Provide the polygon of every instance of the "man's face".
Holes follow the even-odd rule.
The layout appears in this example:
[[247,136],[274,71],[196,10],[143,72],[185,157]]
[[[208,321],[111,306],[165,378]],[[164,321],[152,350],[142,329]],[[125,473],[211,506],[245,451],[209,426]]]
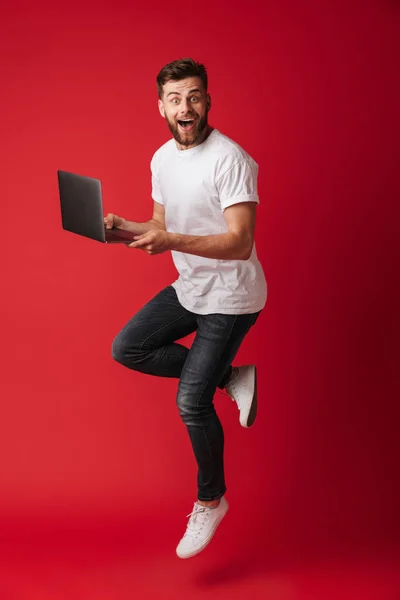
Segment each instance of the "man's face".
[[205,91],[200,78],[196,77],[189,77],[179,81],[168,81],[163,87],[163,95],[158,104],[161,115],[166,119],[170,130],[177,143],[186,150],[199,144],[203,141],[207,128],[208,122],[207,118],[210,105],[210,97]]

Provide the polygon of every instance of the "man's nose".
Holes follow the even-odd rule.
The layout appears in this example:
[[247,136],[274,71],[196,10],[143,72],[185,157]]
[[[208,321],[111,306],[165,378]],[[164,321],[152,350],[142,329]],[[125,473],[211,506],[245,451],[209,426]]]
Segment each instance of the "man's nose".
[[186,114],[187,112],[191,112],[191,107],[189,101],[185,99],[182,99],[180,106],[180,113],[182,114]]

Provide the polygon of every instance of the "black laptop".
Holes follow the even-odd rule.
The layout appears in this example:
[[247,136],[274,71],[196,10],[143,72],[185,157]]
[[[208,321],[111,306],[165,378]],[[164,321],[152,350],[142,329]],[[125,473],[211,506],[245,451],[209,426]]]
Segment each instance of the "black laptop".
[[115,228],[105,229],[102,199],[101,180],[64,171],[58,170],[58,181],[61,207],[62,225],[65,230],[105,243],[123,243],[128,244],[134,241],[134,233]]

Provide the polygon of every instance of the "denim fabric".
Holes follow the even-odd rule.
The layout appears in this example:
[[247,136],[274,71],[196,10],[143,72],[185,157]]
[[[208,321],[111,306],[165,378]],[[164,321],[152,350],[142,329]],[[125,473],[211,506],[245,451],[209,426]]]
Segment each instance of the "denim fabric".
[[[213,399],[217,387],[223,388],[231,373],[231,364],[246,334],[257,319],[259,313],[240,315],[227,315],[221,314],[199,315],[187,311],[179,302],[174,288],[170,286],[160,292],[129,321],[113,341],[112,356],[116,361],[133,370],[156,376],[178,378],[177,406],[183,422],[187,428],[198,465],[198,500],[211,500],[220,498],[226,491],[223,460],[224,438],[222,426],[214,408]],[[196,335],[191,348],[187,348],[175,341],[195,331]]]

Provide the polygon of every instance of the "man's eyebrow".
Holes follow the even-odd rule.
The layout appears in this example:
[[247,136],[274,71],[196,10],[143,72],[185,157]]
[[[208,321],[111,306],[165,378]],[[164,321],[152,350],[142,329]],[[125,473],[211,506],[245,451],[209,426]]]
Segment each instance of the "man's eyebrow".
[[[188,92],[188,96],[189,95],[192,93],[197,92],[201,93],[201,90],[198,88],[194,88]],[[181,95],[181,93],[180,92],[172,91],[168,93],[167,96],[168,97],[173,94],[174,95]]]

